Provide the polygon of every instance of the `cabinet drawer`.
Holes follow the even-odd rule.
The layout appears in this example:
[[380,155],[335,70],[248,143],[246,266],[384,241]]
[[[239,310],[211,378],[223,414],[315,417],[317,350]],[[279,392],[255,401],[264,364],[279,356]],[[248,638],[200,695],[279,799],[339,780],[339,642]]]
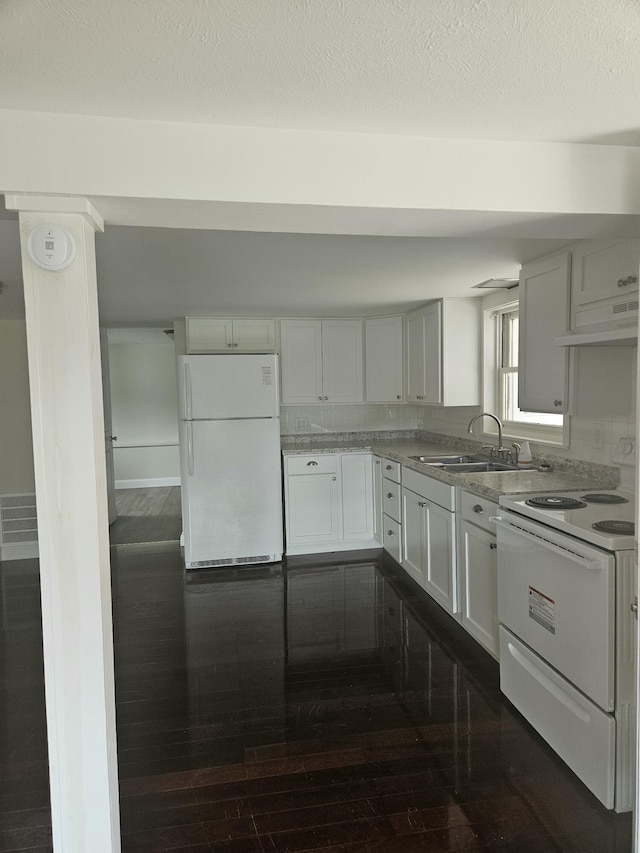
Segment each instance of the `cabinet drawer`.
[[382,465],[383,476],[397,483],[401,482],[401,464],[388,459],[383,458],[381,459]]
[[337,473],[341,457],[337,454],[319,454],[315,456],[299,455],[287,457],[286,466],[287,475],[291,475]]
[[426,475],[420,473],[408,468],[404,468],[402,475],[402,482],[404,486],[413,492],[452,512],[455,508],[455,488],[447,484]]
[[498,508],[497,504],[484,498],[482,498],[468,492],[461,491],[460,510],[463,519],[466,520],[488,532],[496,533],[495,523],[488,520],[496,515]]
[[382,501],[383,513],[401,523],[401,488],[399,484],[385,477],[382,486]]
[[396,520],[385,514],[383,517],[383,547],[396,562],[402,563],[402,543],[401,526]]

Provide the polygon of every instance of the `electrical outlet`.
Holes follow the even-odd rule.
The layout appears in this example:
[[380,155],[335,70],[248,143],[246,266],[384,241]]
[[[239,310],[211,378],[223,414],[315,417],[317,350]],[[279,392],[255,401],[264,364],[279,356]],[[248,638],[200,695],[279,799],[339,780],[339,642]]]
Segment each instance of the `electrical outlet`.
[[600,423],[594,423],[593,427],[592,448],[602,450],[604,447],[604,425]]
[[296,431],[304,431],[309,429],[309,419],[306,417],[295,418],[295,427]]

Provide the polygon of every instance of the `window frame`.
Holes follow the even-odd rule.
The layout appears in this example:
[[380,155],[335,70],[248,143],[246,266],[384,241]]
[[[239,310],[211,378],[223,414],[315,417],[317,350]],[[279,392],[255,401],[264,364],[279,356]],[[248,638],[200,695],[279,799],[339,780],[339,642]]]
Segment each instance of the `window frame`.
[[[517,289],[512,289],[507,296],[503,293],[495,294],[484,298],[484,370],[483,395],[485,411],[495,412],[503,422],[503,436],[514,441],[526,440],[557,447],[569,447],[570,418],[567,414],[563,415],[563,425],[534,424],[503,418],[504,409],[502,395],[502,377],[506,371],[501,362],[503,344],[502,339],[503,315],[520,310]],[[484,419],[483,426],[486,435],[497,436],[497,429],[490,419]]]

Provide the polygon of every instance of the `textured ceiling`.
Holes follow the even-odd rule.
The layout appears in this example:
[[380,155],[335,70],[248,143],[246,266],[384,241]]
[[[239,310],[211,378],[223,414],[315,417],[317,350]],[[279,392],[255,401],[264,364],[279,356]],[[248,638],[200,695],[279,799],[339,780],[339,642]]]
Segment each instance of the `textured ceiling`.
[[447,137],[639,144],[640,140],[640,4],[635,0],[179,0],[4,0],[0,5],[0,108],[159,119],[201,123],[341,130]]

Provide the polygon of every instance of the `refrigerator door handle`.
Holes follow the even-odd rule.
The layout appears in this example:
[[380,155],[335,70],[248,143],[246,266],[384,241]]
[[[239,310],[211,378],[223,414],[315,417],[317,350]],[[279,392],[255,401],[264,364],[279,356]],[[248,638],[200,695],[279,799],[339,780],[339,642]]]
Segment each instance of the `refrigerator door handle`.
[[191,365],[187,362],[184,365],[184,377],[185,407],[185,419],[190,421],[192,418],[192,393],[191,370]]
[[189,476],[194,476],[194,453],[193,430],[193,422],[189,420],[186,424],[187,452],[188,468]]

